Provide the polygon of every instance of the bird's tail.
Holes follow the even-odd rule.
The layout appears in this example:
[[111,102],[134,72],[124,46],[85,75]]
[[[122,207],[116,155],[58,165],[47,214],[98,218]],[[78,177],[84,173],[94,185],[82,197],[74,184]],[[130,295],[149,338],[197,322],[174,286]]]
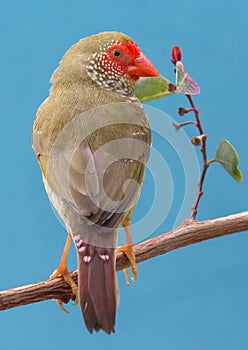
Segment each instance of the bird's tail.
[[75,241],[78,253],[78,276],[79,300],[84,320],[87,328],[90,332],[102,330],[109,334],[114,331],[116,312],[117,305],[118,289],[115,268],[115,248],[111,248],[97,247],[86,243],[81,239]]

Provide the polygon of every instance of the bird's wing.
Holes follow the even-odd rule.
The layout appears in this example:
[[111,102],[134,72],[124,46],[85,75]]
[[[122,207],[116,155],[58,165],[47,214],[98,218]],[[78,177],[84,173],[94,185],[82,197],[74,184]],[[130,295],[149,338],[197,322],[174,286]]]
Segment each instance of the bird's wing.
[[[89,112],[80,117],[75,118],[58,136],[48,155],[42,155],[47,157],[46,172],[46,180],[52,190],[59,198],[64,200],[80,217],[86,217],[91,221],[101,226],[114,227],[119,224],[123,215],[134,207],[137,201],[144,174],[144,166],[148,159],[150,146],[150,130],[143,108],[137,104],[131,103],[118,103],[117,106],[109,106]],[[37,144],[45,143],[41,134],[37,135]],[[41,148],[39,153],[43,154]],[[88,125],[92,127],[87,129]]]
[[[98,225],[108,227],[115,227],[122,217],[125,212],[132,210],[137,201],[141,183],[142,183],[144,170],[144,164],[148,159],[144,157],[144,154],[140,154],[140,160],[136,160],[130,157],[119,159],[111,159],[114,153],[109,153],[105,151],[96,151],[94,154],[91,152],[88,169],[83,168],[81,161],[78,162],[73,159],[70,166],[70,173],[69,178],[71,194],[73,199],[71,203],[80,215],[88,216],[90,220]],[[81,145],[75,155],[76,159],[78,153],[82,154],[82,148],[85,153],[84,160],[90,152],[89,146]]]

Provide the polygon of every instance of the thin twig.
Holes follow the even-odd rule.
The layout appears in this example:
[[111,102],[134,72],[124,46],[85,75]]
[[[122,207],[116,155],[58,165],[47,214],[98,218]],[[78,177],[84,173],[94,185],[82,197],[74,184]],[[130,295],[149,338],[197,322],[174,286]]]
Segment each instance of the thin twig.
[[[206,240],[243,231],[248,230],[248,211],[245,212],[216,219],[201,222],[190,219],[186,221],[180,226],[173,230],[134,246],[134,251],[137,262],[141,262],[151,258],[188,245],[197,243]],[[71,290],[62,277],[52,280],[48,280],[20,287],[2,291],[0,293],[0,310],[4,310],[19,306],[51,299],[59,299],[66,303],[73,298]],[[123,253],[118,253],[116,267],[118,271],[130,265],[129,261]],[[77,282],[77,271],[73,271],[71,275],[75,282]]]
[[205,134],[204,134],[203,130],[199,116],[199,111],[195,106],[192,98],[190,95],[186,95],[196,119],[196,127],[198,128],[200,136],[203,136],[201,140],[201,151],[203,160],[203,164],[201,176],[198,185],[198,191],[197,196],[193,205],[190,218],[195,219],[196,218],[198,206],[201,198],[203,194],[203,185],[208,168],[209,167],[211,163],[207,161],[207,156],[206,143],[207,137],[204,137]]
[[191,106],[191,110],[194,112],[197,124],[198,125],[196,125],[199,130],[200,135],[203,135],[204,134],[201,124],[199,116],[199,111],[195,106],[191,95],[186,95],[186,96],[188,99]]

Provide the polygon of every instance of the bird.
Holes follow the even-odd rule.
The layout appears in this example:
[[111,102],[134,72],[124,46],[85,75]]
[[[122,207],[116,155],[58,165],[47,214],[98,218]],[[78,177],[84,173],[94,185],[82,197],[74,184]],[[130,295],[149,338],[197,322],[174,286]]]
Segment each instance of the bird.
[[[52,279],[62,275],[67,283],[71,286],[73,294],[80,305],[85,325],[89,332],[102,330],[108,334],[115,332],[116,311],[119,303],[119,293],[115,268],[116,260],[116,251],[122,252],[129,259],[135,281],[138,273],[130,230],[131,218],[139,197],[151,146],[151,132],[148,119],[142,106],[135,95],[135,85],[139,78],[159,76],[158,71],[143,53],[134,40],[125,34],[117,32],[102,32],[79,40],[65,54],[51,77],[51,86],[49,95],[38,109],[33,126],[32,145],[41,169],[45,189],[52,205],[64,223],[68,234],[64,250],[58,267],[51,276]],[[66,261],[70,245],[74,241],[77,253],[78,271],[78,283],[76,284],[69,274]],[[126,232],[126,244],[117,249],[118,231],[121,225]],[[58,300],[59,305],[65,311],[62,301]],[[128,284],[128,269],[124,269]]]

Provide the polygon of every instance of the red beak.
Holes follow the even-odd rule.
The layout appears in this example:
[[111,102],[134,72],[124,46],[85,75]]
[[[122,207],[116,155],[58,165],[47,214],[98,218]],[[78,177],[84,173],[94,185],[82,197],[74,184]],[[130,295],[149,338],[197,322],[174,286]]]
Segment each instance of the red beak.
[[127,74],[131,77],[129,78],[134,79],[136,80],[140,77],[147,77],[158,76],[160,75],[154,66],[141,51],[140,54],[136,59],[135,59],[133,64],[128,67]]

